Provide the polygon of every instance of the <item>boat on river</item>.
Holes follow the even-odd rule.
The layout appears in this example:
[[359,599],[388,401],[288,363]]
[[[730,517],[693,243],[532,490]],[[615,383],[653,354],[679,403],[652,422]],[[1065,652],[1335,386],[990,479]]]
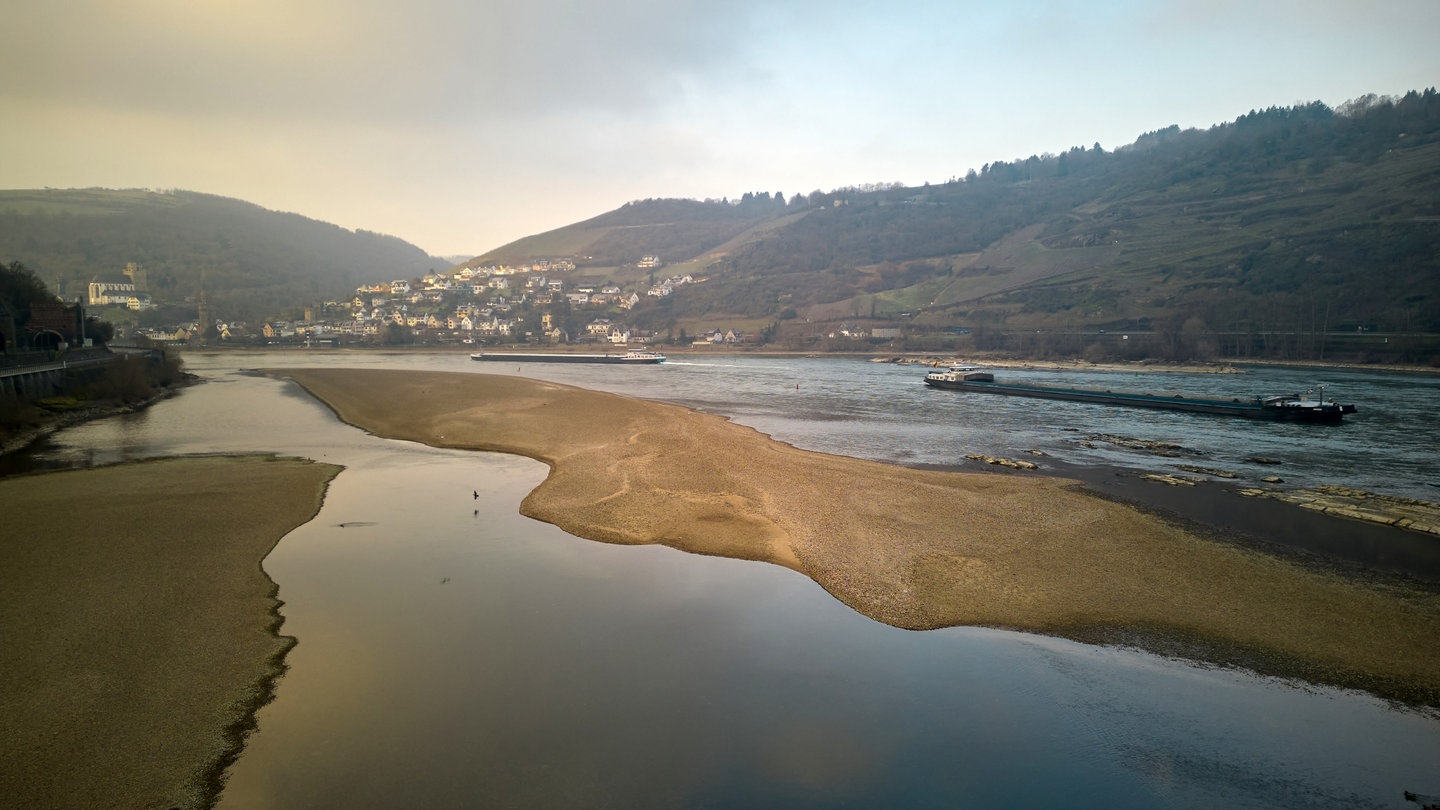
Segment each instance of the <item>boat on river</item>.
[[1353,404],[1341,404],[1324,398],[1324,387],[1320,387],[1318,398],[1297,394],[1247,398],[1216,399],[1037,385],[995,382],[993,374],[978,367],[957,364],[945,369],[928,372],[925,379],[926,385],[941,389],[1024,397],[1082,402],[1095,404],[1145,408],[1269,420],[1329,423],[1339,423],[1345,414],[1354,414],[1357,409]]
[[667,359],[663,353],[646,350],[630,350],[623,353],[586,354],[572,353],[555,353],[485,352],[471,354],[471,359],[478,361],[530,362],[584,363],[639,365],[663,363]]
[[993,372],[978,366],[960,363],[949,365],[948,371],[954,373],[960,380],[971,382],[994,382]]

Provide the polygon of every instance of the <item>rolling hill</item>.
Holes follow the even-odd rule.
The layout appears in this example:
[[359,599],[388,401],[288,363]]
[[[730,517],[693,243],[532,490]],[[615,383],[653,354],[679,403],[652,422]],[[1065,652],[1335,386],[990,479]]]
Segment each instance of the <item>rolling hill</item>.
[[[572,225],[522,239],[465,262],[471,266],[565,259],[576,265],[564,282],[641,288],[671,275],[690,275],[694,282],[617,315],[630,325],[672,337],[718,327],[740,329],[783,349],[852,348],[854,336],[882,331],[872,344],[941,351],[999,350],[1038,356],[1259,357],[1440,363],[1440,96],[1433,88],[1396,98],[1366,96],[1333,109],[1319,102],[1255,111],[1207,129],[1163,128],[1109,152],[1097,145],[989,164],[940,184],[863,186],[792,196],[752,191],[735,200],[644,199]],[[243,321],[280,317],[326,299],[346,299],[356,287],[454,266],[396,238],[336,226],[204,193],[95,190],[0,191],[0,261],[19,261],[70,299],[94,278],[115,279],[131,262],[139,266],[154,299],[176,316],[192,317],[202,284],[215,311]],[[566,314],[566,323],[595,317],[587,311]]]
[[690,273],[702,281],[634,313],[643,326],[672,331],[725,321],[760,328],[793,345],[809,344],[840,322],[903,325],[908,335],[966,332],[968,345],[1044,354],[1135,349],[1098,336],[1120,330],[1154,335],[1144,351],[1173,357],[1211,353],[1303,357],[1326,351],[1316,335],[1348,333],[1348,350],[1434,361],[1440,329],[1440,96],[1432,89],[1395,98],[1364,97],[1333,110],[1320,102],[1256,111],[1205,130],[1161,129],[1109,153],[1097,146],[991,164],[941,185],[851,188],[785,199],[762,192],[735,201],[645,200],[570,226],[519,241],[472,260],[471,265],[568,256],[583,276],[623,281],[642,277],[633,264],[642,255],[658,255],[667,263],[662,273]]
[[284,311],[330,298],[348,298],[358,284],[419,275],[431,269],[446,269],[451,265],[398,238],[362,231],[352,231],[294,214],[275,212],[242,201],[193,192],[133,190],[0,190],[0,261],[19,261],[68,300],[83,294],[90,280],[118,280],[128,263],[143,269],[149,291],[159,307],[184,308],[193,318],[193,301],[203,285],[214,308],[238,320],[273,318]]

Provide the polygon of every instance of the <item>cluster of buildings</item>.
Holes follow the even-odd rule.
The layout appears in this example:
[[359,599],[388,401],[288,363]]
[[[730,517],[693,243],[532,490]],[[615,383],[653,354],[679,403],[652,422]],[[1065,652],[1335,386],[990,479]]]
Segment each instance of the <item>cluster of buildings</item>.
[[[549,261],[518,268],[506,266],[462,267],[450,274],[430,273],[417,280],[401,279],[360,287],[348,304],[349,323],[336,326],[353,335],[378,336],[391,326],[438,331],[465,342],[484,337],[516,338],[528,313],[538,313],[538,330],[549,342],[606,341],[614,343],[647,342],[654,337],[606,317],[597,317],[568,334],[556,312],[590,309],[613,311],[630,311],[643,300],[640,291],[613,284],[570,283],[560,275],[575,267],[567,261]],[[694,283],[690,275],[666,278],[644,290],[646,296],[665,296],[681,285]]]
[[[328,301],[319,307],[307,307],[301,320],[273,320],[258,326],[215,320],[213,331],[199,328],[208,318],[169,329],[140,330],[146,336],[166,343],[227,342],[302,343],[406,343],[410,342],[463,343],[518,341],[560,343],[590,342],[620,344],[653,342],[655,334],[627,325],[621,315],[650,297],[662,298],[695,280],[689,275],[674,275],[631,290],[615,284],[576,283],[563,277],[575,268],[572,262],[552,260],[521,266],[462,266],[449,273],[430,272],[418,279],[400,279],[359,286],[349,301]],[[119,282],[91,283],[92,302],[115,304],[122,296],[137,294],[133,284]],[[734,330],[711,330],[698,340],[717,344],[742,342],[744,336]],[[639,265],[653,269],[661,265],[658,257],[648,255]],[[584,310],[595,310],[595,317],[586,319]]]

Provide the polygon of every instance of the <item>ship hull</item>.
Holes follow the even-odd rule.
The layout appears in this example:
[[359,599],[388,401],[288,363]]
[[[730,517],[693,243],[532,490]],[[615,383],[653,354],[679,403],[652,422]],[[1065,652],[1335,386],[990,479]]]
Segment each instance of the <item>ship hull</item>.
[[473,361],[576,363],[593,364],[642,365],[663,363],[666,358],[662,355],[653,353],[637,354],[575,354],[553,353],[475,353],[470,356]]
[[1079,389],[926,378],[926,384],[935,388],[1001,395],[1080,402],[1113,406],[1146,408],[1265,420],[1329,423],[1340,423],[1344,414],[1356,412],[1354,406],[1329,403],[1267,405],[1257,401],[1240,399],[1226,400],[1164,396]]

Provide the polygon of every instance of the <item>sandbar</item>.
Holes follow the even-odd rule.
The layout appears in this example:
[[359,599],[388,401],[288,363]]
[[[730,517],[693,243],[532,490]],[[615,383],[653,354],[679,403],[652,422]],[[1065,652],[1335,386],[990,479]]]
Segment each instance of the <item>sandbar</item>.
[[797,449],[717,416],[673,405],[512,376],[394,370],[288,369],[270,373],[295,380],[345,420],[376,435],[442,446],[520,454],[548,464],[551,474],[521,504],[521,512],[580,537],[619,544],[662,544],[698,553],[771,562],[802,573],[858,612],[889,625],[918,630],[966,624],[1121,644],[1370,692],[1414,705],[1440,706],[1440,597],[1430,591],[1349,578],[1214,538],[1136,507],[1097,496],[1075,480],[1053,477],[924,470]]
[[301,460],[248,456],[177,458],[0,479],[0,566],[5,583],[0,595],[1,681],[0,804],[19,808],[206,808],[219,794],[223,769],[235,758],[259,706],[268,700],[293,639],[280,636],[276,586],[261,569],[261,561],[284,535],[318,513],[325,488],[339,467]]

